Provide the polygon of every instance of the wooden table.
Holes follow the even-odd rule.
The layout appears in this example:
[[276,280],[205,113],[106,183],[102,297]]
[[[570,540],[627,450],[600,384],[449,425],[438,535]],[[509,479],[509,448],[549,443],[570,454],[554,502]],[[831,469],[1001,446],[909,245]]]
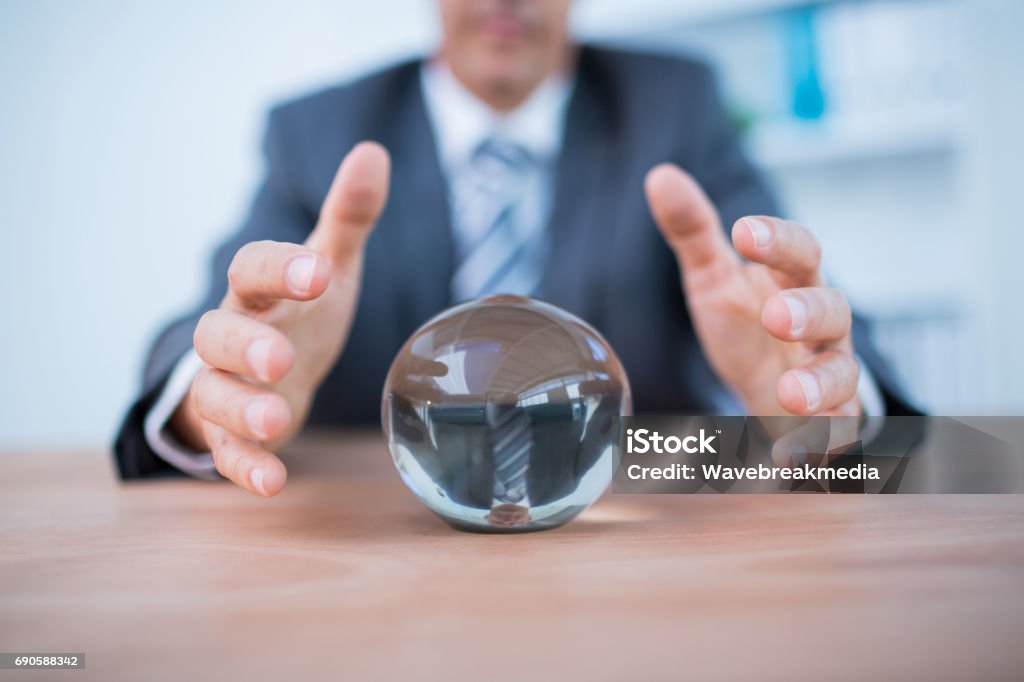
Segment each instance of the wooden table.
[[464,534],[453,530],[424,510],[399,481],[378,434],[335,434],[301,442],[288,459],[292,479],[278,499],[257,499],[227,484],[176,479],[120,485],[104,452],[0,453],[0,651],[86,652],[85,671],[0,671],[0,679],[186,680],[217,679],[675,680],[680,679],[1024,679],[1024,496],[608,496],[570,525],[551,532],[509,536]]

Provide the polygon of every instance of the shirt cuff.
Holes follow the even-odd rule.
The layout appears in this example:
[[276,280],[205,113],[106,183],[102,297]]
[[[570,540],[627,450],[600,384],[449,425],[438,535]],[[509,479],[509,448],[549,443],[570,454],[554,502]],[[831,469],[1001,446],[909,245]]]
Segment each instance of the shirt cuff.
[[885,419],[885,406],[882,394],[871,372],[858,356],[857,361],[860,369],[858,382],[857,393],[861,406],[864,420],[860,432],[860,442],[865,445],[875,439],[882,429]]
[[149,411],[144,422],[144,434],[149,447],[163,460],[177,469],[193,477],[212,480],[219,478],[211,453],[197,453],[184,446],[170,431],[167,424],[181,401],[188,392],[195,377],[205,364],[191,348],[179,361],[172,372],[159,397]]

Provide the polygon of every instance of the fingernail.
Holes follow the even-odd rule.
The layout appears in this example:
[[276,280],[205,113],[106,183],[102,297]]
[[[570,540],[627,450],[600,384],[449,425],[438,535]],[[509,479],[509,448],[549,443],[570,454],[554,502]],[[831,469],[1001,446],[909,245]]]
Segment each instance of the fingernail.
[[265,417],[269,404],[269,400],[263,396],[250,400],[245,409],[245,419],[253,435],[262,440],[266,439],[267,435],[265,429]]
[[807,411],[815,411],[821,400],[821,387],[816,377],[810,372],[803,370],[796,370],[794,373],[805,395],[806,407]]
[[768,223],[760,219],[747,217],[744,221],[750,232],[756,247],[764,247],[770,244],[773,240],[774,236],[774,232],[772,228]]
[[250,480],[252,487],[262,495],[266,495],[266,490],[264,489],[263,482],[265,471],[263,467],[254,467],[250,473]]
[[792,443],[787,448],[792,464],[796,466],[801,466],[807,461],[808,449],[801,443]]
[[286,270],[286,278],[288,283],[292,290],[299,294],[305,294],[309,292],[314,274],[315,270],[315,259],[311,256],[300,256],[291,261]]
[[263,338],[254,340],[248,347],[246,351],[246,360],[251,370],[263,381],[270,381],[269,374],[269,357],[271,349],[271,343],[270,339]]
[[799,336],[804,332],[807,326],[809,317],[807,307],[804,301],[796,295],[781,292],[780,296],[784,302],[789,312],[791,318],[790,329],[791,336]]

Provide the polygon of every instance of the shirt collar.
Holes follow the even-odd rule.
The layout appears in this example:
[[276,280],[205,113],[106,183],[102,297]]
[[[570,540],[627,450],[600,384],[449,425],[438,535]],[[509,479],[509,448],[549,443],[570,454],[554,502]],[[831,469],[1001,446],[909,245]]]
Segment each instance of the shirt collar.
[[556,158],[560,150],[570,90],[569,78],[561,75],[550,76],[539,85],[521,105],[511,112],[497,112],[484,103],[463,86],[443,62],[432,60],[424,63],[421,72],[422,88],[429,117],[436,137],[442,164],[448,170],[459,168],[470,162],[473,152],[487,137],[496,136],[525,147],[537,161],[543,163],[550,162]]

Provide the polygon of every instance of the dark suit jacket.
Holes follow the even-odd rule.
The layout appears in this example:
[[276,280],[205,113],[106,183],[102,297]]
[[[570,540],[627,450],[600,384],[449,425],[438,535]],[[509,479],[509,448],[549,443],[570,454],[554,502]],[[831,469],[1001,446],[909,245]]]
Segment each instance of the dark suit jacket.
[[[703,413],[712,409],[711,396],[722,388],[704,358],[688,317],[676,262],[655,228],[643,192],[643,176],[656,164],[670,160],[692,173],[719,209],[726,229],[745,214],[780,214],[763,179],[745,157],[721,103],[710,68],[692,60],[583,47],[580,52],[576,85],[569,104],[562,151],[556,172],[555,202],[550,220],[551,256],[543,285],[549,301],[584,318],[602,332],[617,351],[631,379],[636,412]],[[226,290],[226,270],[235,252],[246,242],[263,239],[302,243],[311,229],[340,160],[359,140],[378,140],[394,158],[390,199],[367,246],[363,287],[350,337],[340,360],[320,388],[309,418],[313,424],[379,424],[380,396],[388,366],[405,339],[423,322],[449,305],[449,284],[455,263],[446,189],[420,87],[420,61],[411,61],[276,107],[271,113],[265,139],[266,177],[240,230],[223,244],[213,258],[209,293],[193,313],[164,328],[149,353],[141,393],[128,412],[114,446],[119,470],[125,479],[154,475],[170,468],[149,449],[143,434],[143,419],[179,358],[188,350],[199,315],[218,305]],[[888,414],[910,413],[858,318],[853,334],[857,349],[883,390]]]

